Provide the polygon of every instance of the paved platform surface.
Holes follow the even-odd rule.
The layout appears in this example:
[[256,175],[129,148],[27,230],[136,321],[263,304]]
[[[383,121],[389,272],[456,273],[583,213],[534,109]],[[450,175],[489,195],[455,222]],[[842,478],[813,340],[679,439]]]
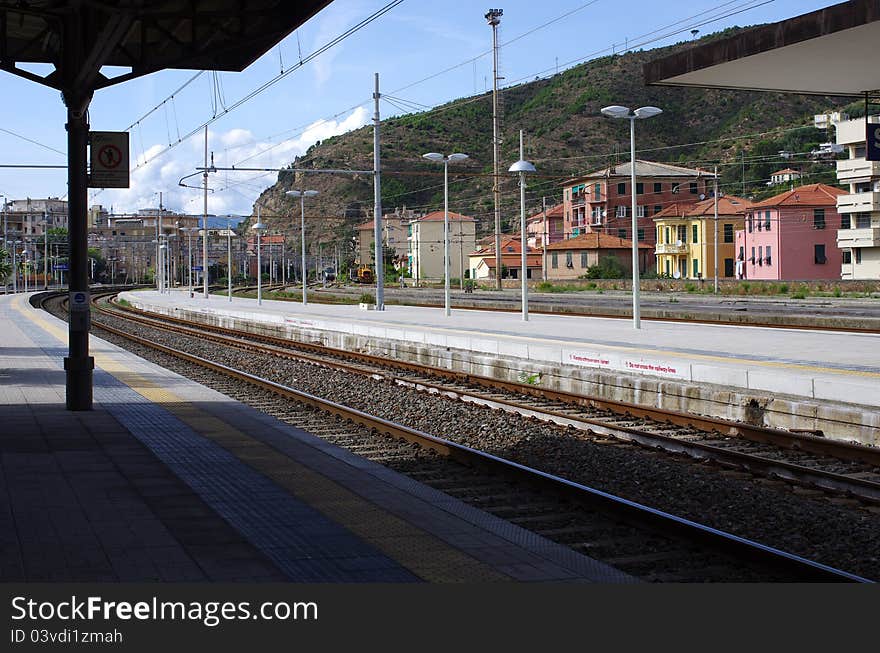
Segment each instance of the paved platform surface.
[[252,299],[218,296],[190,298],[187,291],[161,295],[152,291],[136,291],[123,295],[138,305],[185,309],[310,329],[336,331],[472,351],[560,365],[571,365],[697,383],[710,383],[728,387],[876,407],[880,406],[880,335],[816,331],[807,329],[770,329],[761,327],[642,321],[639,331],[627,320],[577,316],[532,314],[527,322],[517,313],[454,309],[449,317],[442,309],[392,305],[381,311],[364,311],[356,305],[338,305],[264,300],[260,306]]
[[626,575],[330,444],[93,337],[90,352],[95,356],[94,411],[72,412],[65,410],[63,358],[66,354],[67,324],[31,307],[24,296],[0,296],[0,496],[0,581],[278,581],[311,582],[491,582],[514,581],[631,582]]

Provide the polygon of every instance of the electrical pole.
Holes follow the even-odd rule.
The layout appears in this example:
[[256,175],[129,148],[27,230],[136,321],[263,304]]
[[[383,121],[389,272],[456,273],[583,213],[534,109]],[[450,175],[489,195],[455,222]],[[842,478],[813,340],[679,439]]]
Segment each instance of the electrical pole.
[[379,102],[380,98],[379,87],[379,74],[375,72],[375,91],[373,96],[375,103],[374,126],[374,228],[376,279],[377,289],[375,310],[384,310],[384,270],[382,232],[381,171],[380,152],[380,121]]
[[718,192],[717,169],[717,164],[714,168],[715,177],[714,178],[714,189],[713,193],[714,197],[714,294],[718,294]]
[[547,249],[548,229],[547,222],[546,201],[546,197],[542,197],[543,228],[542,243],[543,254],[542,255],[542,280],[547,282]]
[[496,290],[502,290],[501,241],[501,203],[499,181],[499,147],[500,143],[498,131],[498,96],[497,91],[498,69],[497,27],[500,23],[500,18],[503,14],[503,9],[490,9],[485,15],[487,22],[492,27],[493,41],[493,188],[494,210],[495,246],[496,270]]
[[206,124],[205,129],[205,141],[204,148],[205,170],[203,175],[204,189],[204,204],[203,227],[203,287],[205,300],[209,298],[208,281],[208,225],[207,221],[208,215],[208,128]]

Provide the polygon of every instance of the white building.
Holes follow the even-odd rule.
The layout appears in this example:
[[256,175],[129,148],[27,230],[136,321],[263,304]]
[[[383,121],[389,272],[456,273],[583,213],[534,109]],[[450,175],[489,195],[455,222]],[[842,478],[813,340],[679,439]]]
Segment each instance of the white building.
[[[837,209],[841,216],[841,222],[836,244],[844,252],[841,274],[842,279],[880,279],[880,161],[866,161],[866,126],[864,118],[837,123],[836,142],[846,148],[848,159],[836,161],[838,184],[849,187],[850,193],[837,198]],[[868,118],[871,124],[880,124],[880,116],[872,116]]]
[[791,168],[788,168],[771,173],[770,185],[775,185],[799,180],[801,176],[800,172]]
[[[411,277],[416,280],[442,280],[444,276],[444,211],[437,211],[413,220],[409,223],[408,240],[408,265]],[[461,278],[462,270],[467,270],[468,255],[476,249],[475,226],[474,218],[449,211],[449,232],[450,278]]]
[[42,236],[47,228],[68,228],[68,206],[67,201],[56,198],[36,199],[28,198],[26,199],[13,200],[5,204],[3,214],[5,236],[9,238],[25,236]]

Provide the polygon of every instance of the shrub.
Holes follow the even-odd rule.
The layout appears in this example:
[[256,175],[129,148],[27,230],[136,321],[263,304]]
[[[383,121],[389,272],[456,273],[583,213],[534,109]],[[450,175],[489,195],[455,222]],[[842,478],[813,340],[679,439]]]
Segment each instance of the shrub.
[[359,301],[360,303],[369,304],[376,304],[376,300],[374,296],[370,293],[364,293],[360,294]]
[[691,283],[686,283],[685,285],[685,289],[687,293],[692,293],[696,292],[696,288],[695,284]]
[[802,289],[801,289],[791,295],[792,300],[793,299],[805,299],[806,297],[806,292]]
[[781,284],[778,289],[779,294],[786,294],[789,292],[789,288],[788,284]]

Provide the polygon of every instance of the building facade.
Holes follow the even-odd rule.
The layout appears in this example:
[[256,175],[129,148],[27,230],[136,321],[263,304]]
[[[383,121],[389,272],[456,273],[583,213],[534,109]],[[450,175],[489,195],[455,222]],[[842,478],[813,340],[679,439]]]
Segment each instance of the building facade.
[[[846,279],[880,279],[880,161],[867,161],[866,156],[866,124],[864,119],[837,123],[836,141],[846,149],[848,159],[836,161],[838,183],[849,188],[849,192],[837,197],[837,209],[841,216],[840,228],[837,232],[837,245],[842,251],[841,278]],[[868,124],[880,124],[880,116],[870,116]]]
[[42,236],[48,228],[68,228],[68,205],[67,201],[56,198],[36,199],[28,198],[5,202],[3,209],[3,219],[4,239],[12,239],[33,236]]
[[824,184],[813,184],[796,188],[752,205],[745,213],[744,229],[736,233],[737,259],[742,263],[739,278],[766,280],[798,280],[839,279],[843,257],[837,242],[837,227],[840,223],[840,216],[837,211],[837,200],[846,191]]
[[[626,162],[565,182],[563,193],[563,230],[565,239],[585,233],[599,232],[625,239],[632,239],[631,196],[631,162]],[[672,203],[679,201],[700,201],[709,194],[714,176],[712,172],[647,161],[636,160],[637,240],[653,246],[655,239],[652,217]]]
[[[597,265],[606,258],[614,258],[630,277],[632,272],[632,241],[601,233],[588,233],[558,242],[548,246],[546,254],[547,278],[551,280],[568,280],[580,278],[587,274],[588,268]],[[637,249],[641,274],[651,268],[653,261],[652,246],[640,242]]]
[[[503,278],[514,279],[521,279],[522,257],[522,248],[521,237],[517,235],[510,236],[504,235],[501,240],[501,259]],[[497,274],[494,238],[491,243],[473,252],[469,257],[469,278],[476,279],[495,279]],[[528,279],[542,279],[542,251],[531,247],[526,243],[526,274]]]
[[677,203],[667,207],[653,218],[656,230],[655,255],[658,275],[677,278],[703,279],[715,276],[716,227],[717,223],[718,278],[734,278],[736,274],[736,251],[735,234],[744,228],[744,212],[750,205],[750,201],[733,196],[718,197],[718,218],[716,223],[714,197],[695,203]]
[[[407,265],[411,277],[417,281],[444,279],[444,211],[436,211],[421,217],[410,220],[407,227]],[[450,278],[460,278],[467,269],[467,256],[476,249],[475,224],[474,218],[449,211],[448,217],[449,229]]]
[[[382,224],[382,235],[384,247],[393,251],[393,261],[387,261],[395,264],[404,263],[408,260],[409,247],[408,238],[408,226],[411,220],[416,219],[416,215],[413,211],[405,209],[399,209],[392,213],[383,215]],[[374,265],[375,259],[375,233],[374,220],[358,225],[357,230],[356,264]]]

